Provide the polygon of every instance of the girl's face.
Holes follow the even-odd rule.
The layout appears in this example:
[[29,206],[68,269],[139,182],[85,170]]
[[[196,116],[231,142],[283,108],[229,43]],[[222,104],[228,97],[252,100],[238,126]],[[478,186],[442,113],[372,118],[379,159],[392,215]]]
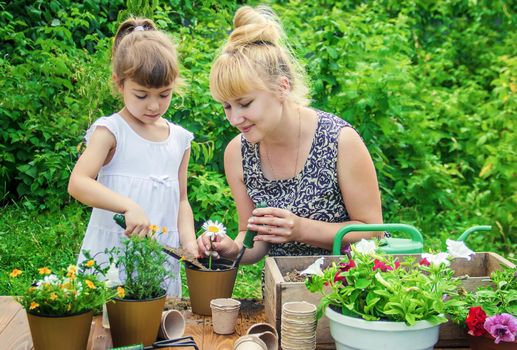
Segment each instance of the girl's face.
[[123,97],[124,101],[125,107],[132,117],[145,124],[151,124],[159,120],[161,116],[163,116],[169,107],[171,100],[173,84],[159,88],[150,88],[140,85],[132,80],[128,79],[124,81],[123,86],[119,86],[119,90]]
[[225,111],[226,116],[231,125],[239,129],[249,143],[256,143],[260,141],[274,130],[277,126],[282,116],[283,104],[276,94],[266,91],[256,90],[242,96],[223,102],[223,106]]

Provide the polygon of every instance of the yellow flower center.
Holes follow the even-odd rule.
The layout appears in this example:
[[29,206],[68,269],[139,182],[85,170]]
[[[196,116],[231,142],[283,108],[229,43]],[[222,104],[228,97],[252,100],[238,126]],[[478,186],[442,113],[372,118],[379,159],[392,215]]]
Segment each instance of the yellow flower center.
[[215,233],[219,232],[219,228],[215,226],[209,226],[208,229],[209,232]]

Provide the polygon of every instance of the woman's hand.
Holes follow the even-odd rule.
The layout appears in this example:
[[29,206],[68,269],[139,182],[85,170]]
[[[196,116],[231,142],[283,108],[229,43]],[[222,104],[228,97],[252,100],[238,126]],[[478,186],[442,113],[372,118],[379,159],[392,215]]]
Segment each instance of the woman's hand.
[[126,229],[124,232],[128,237],[133,235],[137,235],[141,237],[145,237],[149,233],[149,229],[150,223],[143,209],[138,206],[135,206],[125,212],[124,213],[126,225]]
[[226,235],[221,236],[217,234],[214,238],[214,241],[211,241],[209,237],[204,234],[197,238],[198,246],[199,250],[202,257],[207,257],[211,251],[214,257],[215,253],[223,257],[229,258],[233,258],[237,255],[239,251],[239,247],[231,238]]
[[301,218],[294,214],[289,210],[272,207],[266,208],[258,208],[254,209],[253,214],[248,221],[248,229],[257,232],[256,241],[262,241],[272,243],[283,243],[293,241],[300,241],[300,226]]

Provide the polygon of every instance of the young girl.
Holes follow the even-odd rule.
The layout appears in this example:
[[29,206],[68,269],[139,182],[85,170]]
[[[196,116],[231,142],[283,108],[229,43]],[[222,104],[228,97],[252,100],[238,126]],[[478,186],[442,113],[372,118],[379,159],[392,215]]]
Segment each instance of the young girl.
[[[175,46],[169,36],[157,29],[151,20],[138,18],[130,18],[120,25],[114,41],[112,55],[113,81],[124,102],[124,106],[118,113],[98,119],[88,130],[86,136],[87,148],[80,157],[71,174],[68,190],[72,196],[93,209],[82,247],[93,254],[115,246],[120,246],[120,240],[125,235],[147,235],[150,223],[167,229],[169,233],[159,236],[160,243],[175,247],[181,246],[198,256],[195,236],[192,211],[187,196],[187,172],[192,134],[181,127],[169,122],[162,117],[169,107],[172,94],[180,82],[178,60]],[[169,283],[167,294],[171,296],[179,295],[181,291],[181,282],[177,260],[169,259],[177,278]],[[124,213],[127,227],[124,232],[113,220],[114,213]],[[80,255],[79,262],[85,259]]]
[[[328,254],[338,229],[348,224],[367,223],[382,223],[381,200],[375,170],[369,152],[356,131],[345,121],[334,115],[308,107],[307,92],[303,71],[283,42],[284,36],[280,22],[270,8],[262,6],[255,8],[244,6],[237,11],[234,18],[234,29],[211,69],[210,87],[213,97],[223,105],[227,119],[241,133],[228,144],[225,153],[225,172],[235,200],[239,218],[239,234],[234,242],[225,236],[212,245],[224,257],[234,258],[242,246],[245,231],[249,229],[258,232],[254,248],[246,250],[242,263],[253,263],[266,255],[317,255]],[[375,236],[382,237],[382,233],[352,232],[343,239],[350,242]],[[200,251],[205,252],[210,245],[205,236],[199,240]],[[255,208],[260,202],[265,202],[268,208]]]

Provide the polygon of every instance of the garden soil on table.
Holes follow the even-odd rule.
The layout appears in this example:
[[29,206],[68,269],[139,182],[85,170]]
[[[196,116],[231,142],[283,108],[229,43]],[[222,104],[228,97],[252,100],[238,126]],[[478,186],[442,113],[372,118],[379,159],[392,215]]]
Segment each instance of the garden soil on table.
[[[264,306],[260,300],[254,299],[238,299],[241,303],[240,313],[245,317],[249,317],[258,313],[263,312]],[[184,299],[172,298],[167,300],[165,305],[165,309],[173,309],[181,311],[188,310],[191,308],[190,301],[189,299]]]

